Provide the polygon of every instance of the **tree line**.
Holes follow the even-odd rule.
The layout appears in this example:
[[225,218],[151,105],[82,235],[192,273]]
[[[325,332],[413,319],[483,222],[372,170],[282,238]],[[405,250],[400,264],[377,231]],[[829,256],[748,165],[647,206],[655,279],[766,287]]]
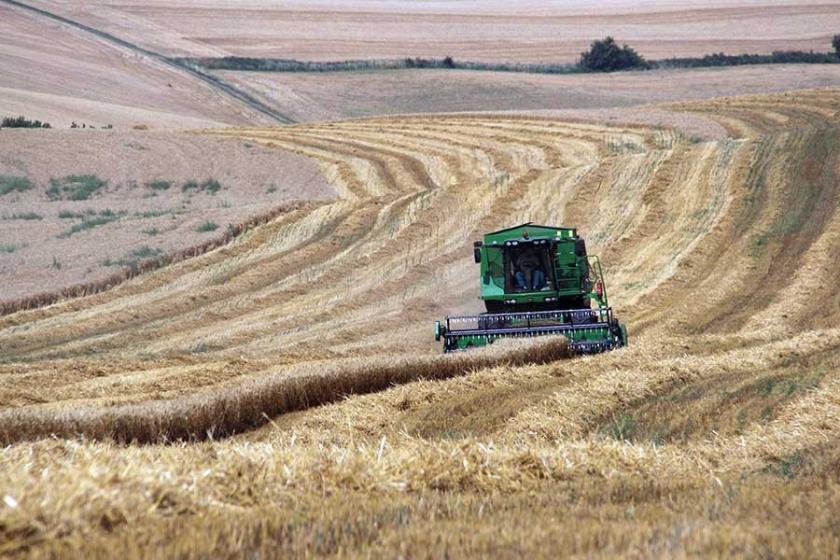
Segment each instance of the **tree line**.
[[626,44],[620,45],[610,36],[592,42],[589,49],[581,54],[577,63],[540,64],[457,61],[450,56],[439,58],[410,57],[393,59],[375,59],[334,61],[328,62],[234,56],[214,58],[181,58],[172,60],[208,70],[224,70],[278,72],[324,72],[366,70],[387,70],[429,68],[560,74],[591,72],[608,72],[628,70],[643,70],[659,68],[693,68],[760,64],[815,63],[825,64],[840,63],[840,33],[832,37],[833,52],[795,51],[775,51],[767,55],[753,54],[728,55],[722,52],[705,55],[701,57],[675,57],[667,59],[648,61],[634,49]]

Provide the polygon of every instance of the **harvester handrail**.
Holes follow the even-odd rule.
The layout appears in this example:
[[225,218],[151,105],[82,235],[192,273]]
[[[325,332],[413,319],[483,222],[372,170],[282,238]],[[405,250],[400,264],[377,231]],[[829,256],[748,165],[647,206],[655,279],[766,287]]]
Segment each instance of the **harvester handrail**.
[[448,320],[468,320],[480,317],[485,318],[521,318],[526,316],[537,317],[549,317],[554,315],[578,312],[607,312],[612,310],[608,307],[603,308],[583,309],[568,309],[544,311],[516,312],[490,313],[486,313],[471,315],[447,316]]
[[[455,316],[446,316],[446,330],[450,332],[461,330],[492,330],[498,328],[491,325],[500,321],[526,321],[526,328],[532,328],[532,322],[553,320],[560,324],[570,325],[579,324],[603,324],[611,322],[612,316],[612,308],[596,308],[594,309],[577,309],[525,312],[517,312]],[[477,328],[452,328],[452,323],[478,323]],[[584,321],[577,322],[575,318],[585,316],[596,319],[588,322]],[[535,325],[539,327],[546,327],[551,325]]]
[[595,281],[600,284],[602,291],[600,297],[603,302],[604,308],[609,308],[608,298],[607,294],[606,285],[604,281],[602,268],[600,260],[598,256],[593,255],[587,257],[591,271],[596,275]]

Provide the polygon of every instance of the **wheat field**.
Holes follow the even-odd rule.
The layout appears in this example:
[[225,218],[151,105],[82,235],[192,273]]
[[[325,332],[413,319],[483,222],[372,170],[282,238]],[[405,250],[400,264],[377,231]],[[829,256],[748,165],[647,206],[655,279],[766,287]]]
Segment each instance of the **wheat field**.
[[[840,419],[840,296],[835,286],[840,264],[840,88],[670,104],[659,108],[710,120],[726,129],[727,137],[703,142],[672,129],[506,115],[404,116],[280,127],[204,131],[298,153],[318,161],[338,198],[297,206],[213,251],[149,272],[98,294],[0,317],[0,554],[26,555],[231,557],[296,555],[353,557],[534,556],[757,556],[828,557],[840,554],[840,456],[836,428]],[[470,244],[484,232],[526,221],[577,227],[603,261],[611,300],[630,332],[630,346],[606,355],[569,358],[564,341],[551,338],[442,358],[431,324],[448,313],[480,311]]]

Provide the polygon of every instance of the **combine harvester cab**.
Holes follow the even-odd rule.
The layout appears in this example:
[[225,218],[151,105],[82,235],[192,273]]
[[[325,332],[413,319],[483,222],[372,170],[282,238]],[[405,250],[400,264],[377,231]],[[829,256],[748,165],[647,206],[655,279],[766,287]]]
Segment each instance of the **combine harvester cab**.
[[444,341],[444,352],[458,351],[489,344],[500,338],[560,335],[567,337],[573,350],[578,353],[597,353],[627,345],[626,327],[617,320],[608,304],[607,294],[600,263],[597,258],[587,256],[584,239],[579,238],[575,229],[526,224],[486,234],[483,240],[474,243],[474,259],[480,266],[481,297],[488,312],[473,316],[450,316],[435,323],[435,339]]

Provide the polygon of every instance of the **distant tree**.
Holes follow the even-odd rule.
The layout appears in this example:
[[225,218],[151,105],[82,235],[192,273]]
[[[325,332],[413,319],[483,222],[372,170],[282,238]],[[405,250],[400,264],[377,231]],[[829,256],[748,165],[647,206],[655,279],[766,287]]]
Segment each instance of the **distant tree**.
[[619,46],[611,36],[604,39],[595,41],[591,45],[589,51],[581,53],[579,65],[587,70],[606,72],[636,68],[649,68],[647,61],[633,49],[627,45]]
[[39,120],[30,120],[23,116],[17,117],[4,117],[0,123],[0,128],[52,128],[48,123],[43,123]]
[[453,58],[450,56],[446,56],[443,60],[443,66],[446,68],[450,68],[450,69],[455,67],[455,63]]
[[836,34],[835,36],[834,34],[832,41],[832,45],[838,57],[840,57],[840,34]]

